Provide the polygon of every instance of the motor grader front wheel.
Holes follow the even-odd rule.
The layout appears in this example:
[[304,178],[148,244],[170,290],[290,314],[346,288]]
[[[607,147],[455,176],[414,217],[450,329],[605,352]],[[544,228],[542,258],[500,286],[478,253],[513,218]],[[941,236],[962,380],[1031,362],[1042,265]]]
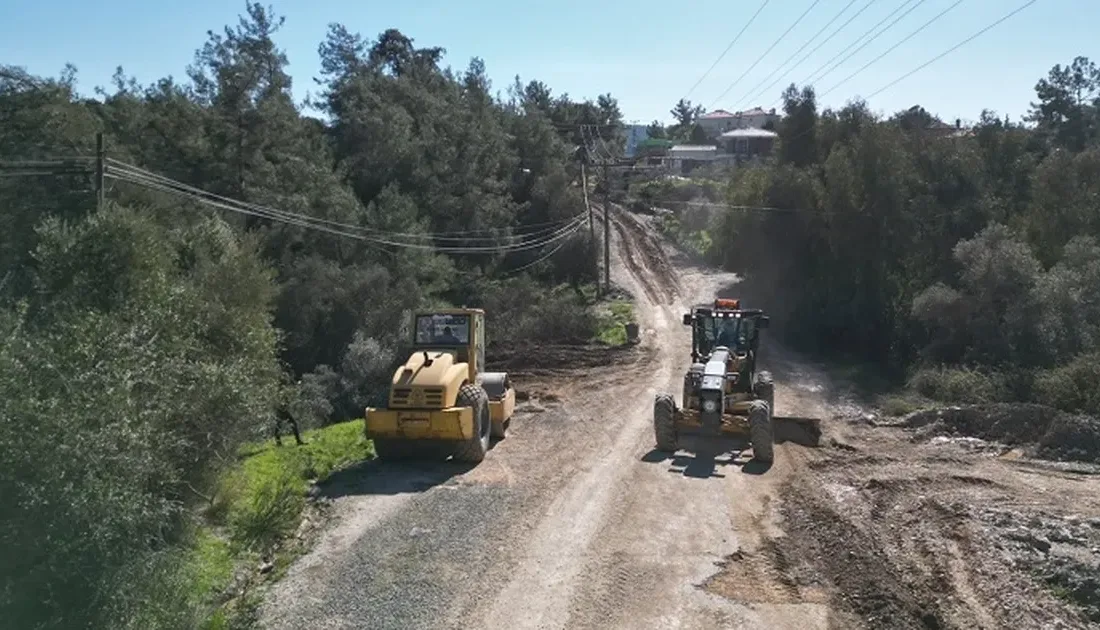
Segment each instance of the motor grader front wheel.
[[771,414],[768,403],[764,400],[757,399],[750,403],[748,419],[751,444],[753,451],[754,459],[763,462],[772,462],[774,458],[774,440]]
[[770,416],[774,416],[774,381],[770,372],[766,371],[757,372],[754,385],[754,392],[759,399],[764,400],[768,403]]
[[490,440],[492,429],[488,395],[484,389],[477,385],[467,383],[460,388],[455,406],[462,407],[470,407],[473,411],[475,433],[471,438],[459,444],[455,449],[453,455],[455,461],[471,463],[478,463],[483,461],[489,449]]
[[676,406],[673,397],[667,394],[660,394],[655,398],[653,415],[656,447],[659,451],[674,452],[678,449],[678,434],[675,422]]

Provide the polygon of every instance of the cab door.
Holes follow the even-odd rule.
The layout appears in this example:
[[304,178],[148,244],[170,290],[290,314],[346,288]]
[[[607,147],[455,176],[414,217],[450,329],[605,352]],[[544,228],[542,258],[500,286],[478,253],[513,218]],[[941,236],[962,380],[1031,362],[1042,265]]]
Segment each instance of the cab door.
[[477,345],[476,368],[479,373],[485,371],[485,350],[486,344],[484,318],[482,314],[478,313],[472,319],[475,330],[475,337]]

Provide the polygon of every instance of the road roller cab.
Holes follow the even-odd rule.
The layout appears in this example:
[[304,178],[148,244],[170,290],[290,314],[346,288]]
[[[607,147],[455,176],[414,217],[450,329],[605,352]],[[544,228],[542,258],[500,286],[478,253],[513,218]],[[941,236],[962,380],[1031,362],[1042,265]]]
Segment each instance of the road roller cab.
[[515,392],[506,372],[485,372],[485,327],[484,310],[461,308],[416,313],[413,318],[412,354],[393,374],[387,407],[367,408],[365,418],[365,436],[373,440],[378,458],[393,459],[414,456],[428,457],[453,455],[458,461],[481,462],[488,450],[491,437],[504,438],[515,407]]

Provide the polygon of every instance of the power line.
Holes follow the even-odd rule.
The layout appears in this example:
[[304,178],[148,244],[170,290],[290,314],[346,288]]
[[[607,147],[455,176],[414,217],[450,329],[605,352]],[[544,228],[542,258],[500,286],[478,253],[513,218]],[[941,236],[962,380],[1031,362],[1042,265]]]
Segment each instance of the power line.
[[[819,67],[801,82],[802,85],[810,85],[820,72],[827,67],[853,47],[899,11],[912,2],[914,0],[903,0],[902,4],[866,31],[860,35],[851,43]],[[771,103],[774,105],[782,100],[782,95]],[[918,1],[923,3],[923,0]]]
[[917,2],[911,6],[883,28],[853,50],[823,73],[819,75],[814,79],[814,83],[822,80],[885,33],[925,2],[927,0],[917,0]]
[[[125,175],[133,175],[146,178],[167,185],[176,187],[194,194],[212,198],[227,203],[232,203],[263,212],[267,211],[281,213],[308,222],[313,222],[326,225],[343,230],[350,230],[378,237],[467,242],[472,241],[496,241],[511,236],[532,237],[537,238],[555,233],[558,228],[541,229],[528,234],[510,235],[473,236],[477,234],[483,234],[491,230],[475,230],[440,233],[399,233],[383,231],[368,227],[340,222],[312,216],[273,210],[259,205],[236,200],[176,181],[141,168],[121,162],[112,158],[107,158],[108,167]],[[525,227],[546,226],[563,226],[572,220],[548,222]]]
[[871,98],[875,96],[912,75],[935,62],[966,44],[1035,3],[1038,0],[1029,0],[1028,2],[970,36],[954,46],[943,52],[872,93],[866,98]]
[[869,1],[827,37],[799,60],[789,69],[774,80],[759,92],[753,95],[753,98],[759,98],[765,94],[797,68],[801,67],[806,61],[863,13],[878,0],[867,0]]
[[[774,72],[778,72],[815,40],[834,22],[850,8],[857,0],[849,0],[847,4],[830,20],[800,47],[785,60]],[[751,98],[755,97],[757,91],[764,83],[768,81],[768,76],[765,76],[757,85],[750,89],[745,98],[735,101],[737,104],[736,109],[741,110],[743,106],[751,105]]]
[[[660,202],[660,206],[666,204],[718,210],[724,210],[748,212],[795,213],[830,214],[826,211],[810,208],[786,208],[766,206],[741,205],[718,201],[690,201],[666,200]],[[652,200],[641,197],[626,197],[622,200],[627,203],[638,201],[651,206],[658,207]]]
[[324,232],[369,243],[410,249],[429,250],[445,253],[502,253],[534,249],[563,240],[573,234],[583,225],[584,215],[579,215],[553,234],[535,241],[492,246],[438,246],[427,244],[395,241],[371,235],[340,230],[313,221],[313,217],[283,211],[229,199],[164,178],[155,179],[109,165],[106,176],[121,181],[139,185],[154,190],[181,195],[208,206]]
[[[865,97],[864,100],[869,100],[953,52],[1037,2],[1039,0],[1030,0],[1022,5],[988,25],[951,47],[911,70],[907,72]],[[815,127],[812,127],[784,141],[788,142],[798,139],[815,131]]]
[[599,131],[593,132],[590,126],[590,133],[593,133],[598,140],[603,153],[609,161],[614,161],[615,157],[607,141]]
[[61,157],[50,159],[26,160],[0,160],[0,178],[56,176],[64,176],[68,175],[77,176],[89,176],[94,174],[94,158],[72,157]]
[[765,0],[748,21],[731,41],[724,51],[720,54],[712,64],[695,83],[688,91],[681,100],[686,100],[691,94],[710,73],[732,48],[743,34],[767,5],[770,0]]
[[591,129],[587,126],[582,126],[581,131],[582,141],[584,145],[586,152],[590,159],[595,155],[596,161],[602,163],[615,161],[615,158],[607,147],[606,143],[601,141],[600,147],[602,150],[602,155],[597,149],[596,141],[594,137],[599,135],[593,133]]
[[[878,89],[870,93],[864,100],[868,100],[876,97],[880,94],[912,76],[969,43],[1001,23],[1034,4],[1037,0],[1029,0],[990,24],[956,44],[923,63]],[[799,134],[791,137],[783,142],[790,142],[815,131],[815,125]]]
[[711,106],[711,108],[727,94],[738,83],[773,49],[783,40],[786,36],[821,0],[814,0],[811,4],[795,21],[787,30],[783,32],[761,56],[739,77],[719,95]]
[[963,0],[956,0],[954,3],[933,17],[904,38],[900,40],[888,49],[876,57],[871,60],[863,66],[817,96],[822,97],[862,72],[872,65],[880,60],[904,43],[921,32],[963,2]]

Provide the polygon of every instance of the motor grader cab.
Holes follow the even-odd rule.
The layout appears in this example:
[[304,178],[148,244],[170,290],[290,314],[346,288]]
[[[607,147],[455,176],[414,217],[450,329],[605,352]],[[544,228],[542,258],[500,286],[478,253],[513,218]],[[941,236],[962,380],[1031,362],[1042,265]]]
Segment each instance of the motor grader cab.
[[739,299],[718,298],[711,304],[697,306],[683,316],[683,324],[692,329],[692,363],[684,376],[681,409],[670,394],[658,394],[654,406],[654,426],[657,449],[674,453],[678,449],[680,434],[696,430],[713,437],[724,434],[748,436],[755,459],[765,462],[773,461],[777,426],[783,430],[783,437],[808,445],[816,445],[820,437],[820,421],[813,418],[774,417],[774,384],[770,373],[757,368],[760,331],[769,328],[770,320],[761,309],[742,309]]
[[515,407],[515,392],[506,372],[485,372],[485,331],[484,310],[461,308],[414,314],[413,323],[412,355],[394,372],[386,408],[366,408],[365,436],[373,441],[379,459],[391,459],[453,455],[455,460],[475,463],[484,460],[492,437],[504,438]]

